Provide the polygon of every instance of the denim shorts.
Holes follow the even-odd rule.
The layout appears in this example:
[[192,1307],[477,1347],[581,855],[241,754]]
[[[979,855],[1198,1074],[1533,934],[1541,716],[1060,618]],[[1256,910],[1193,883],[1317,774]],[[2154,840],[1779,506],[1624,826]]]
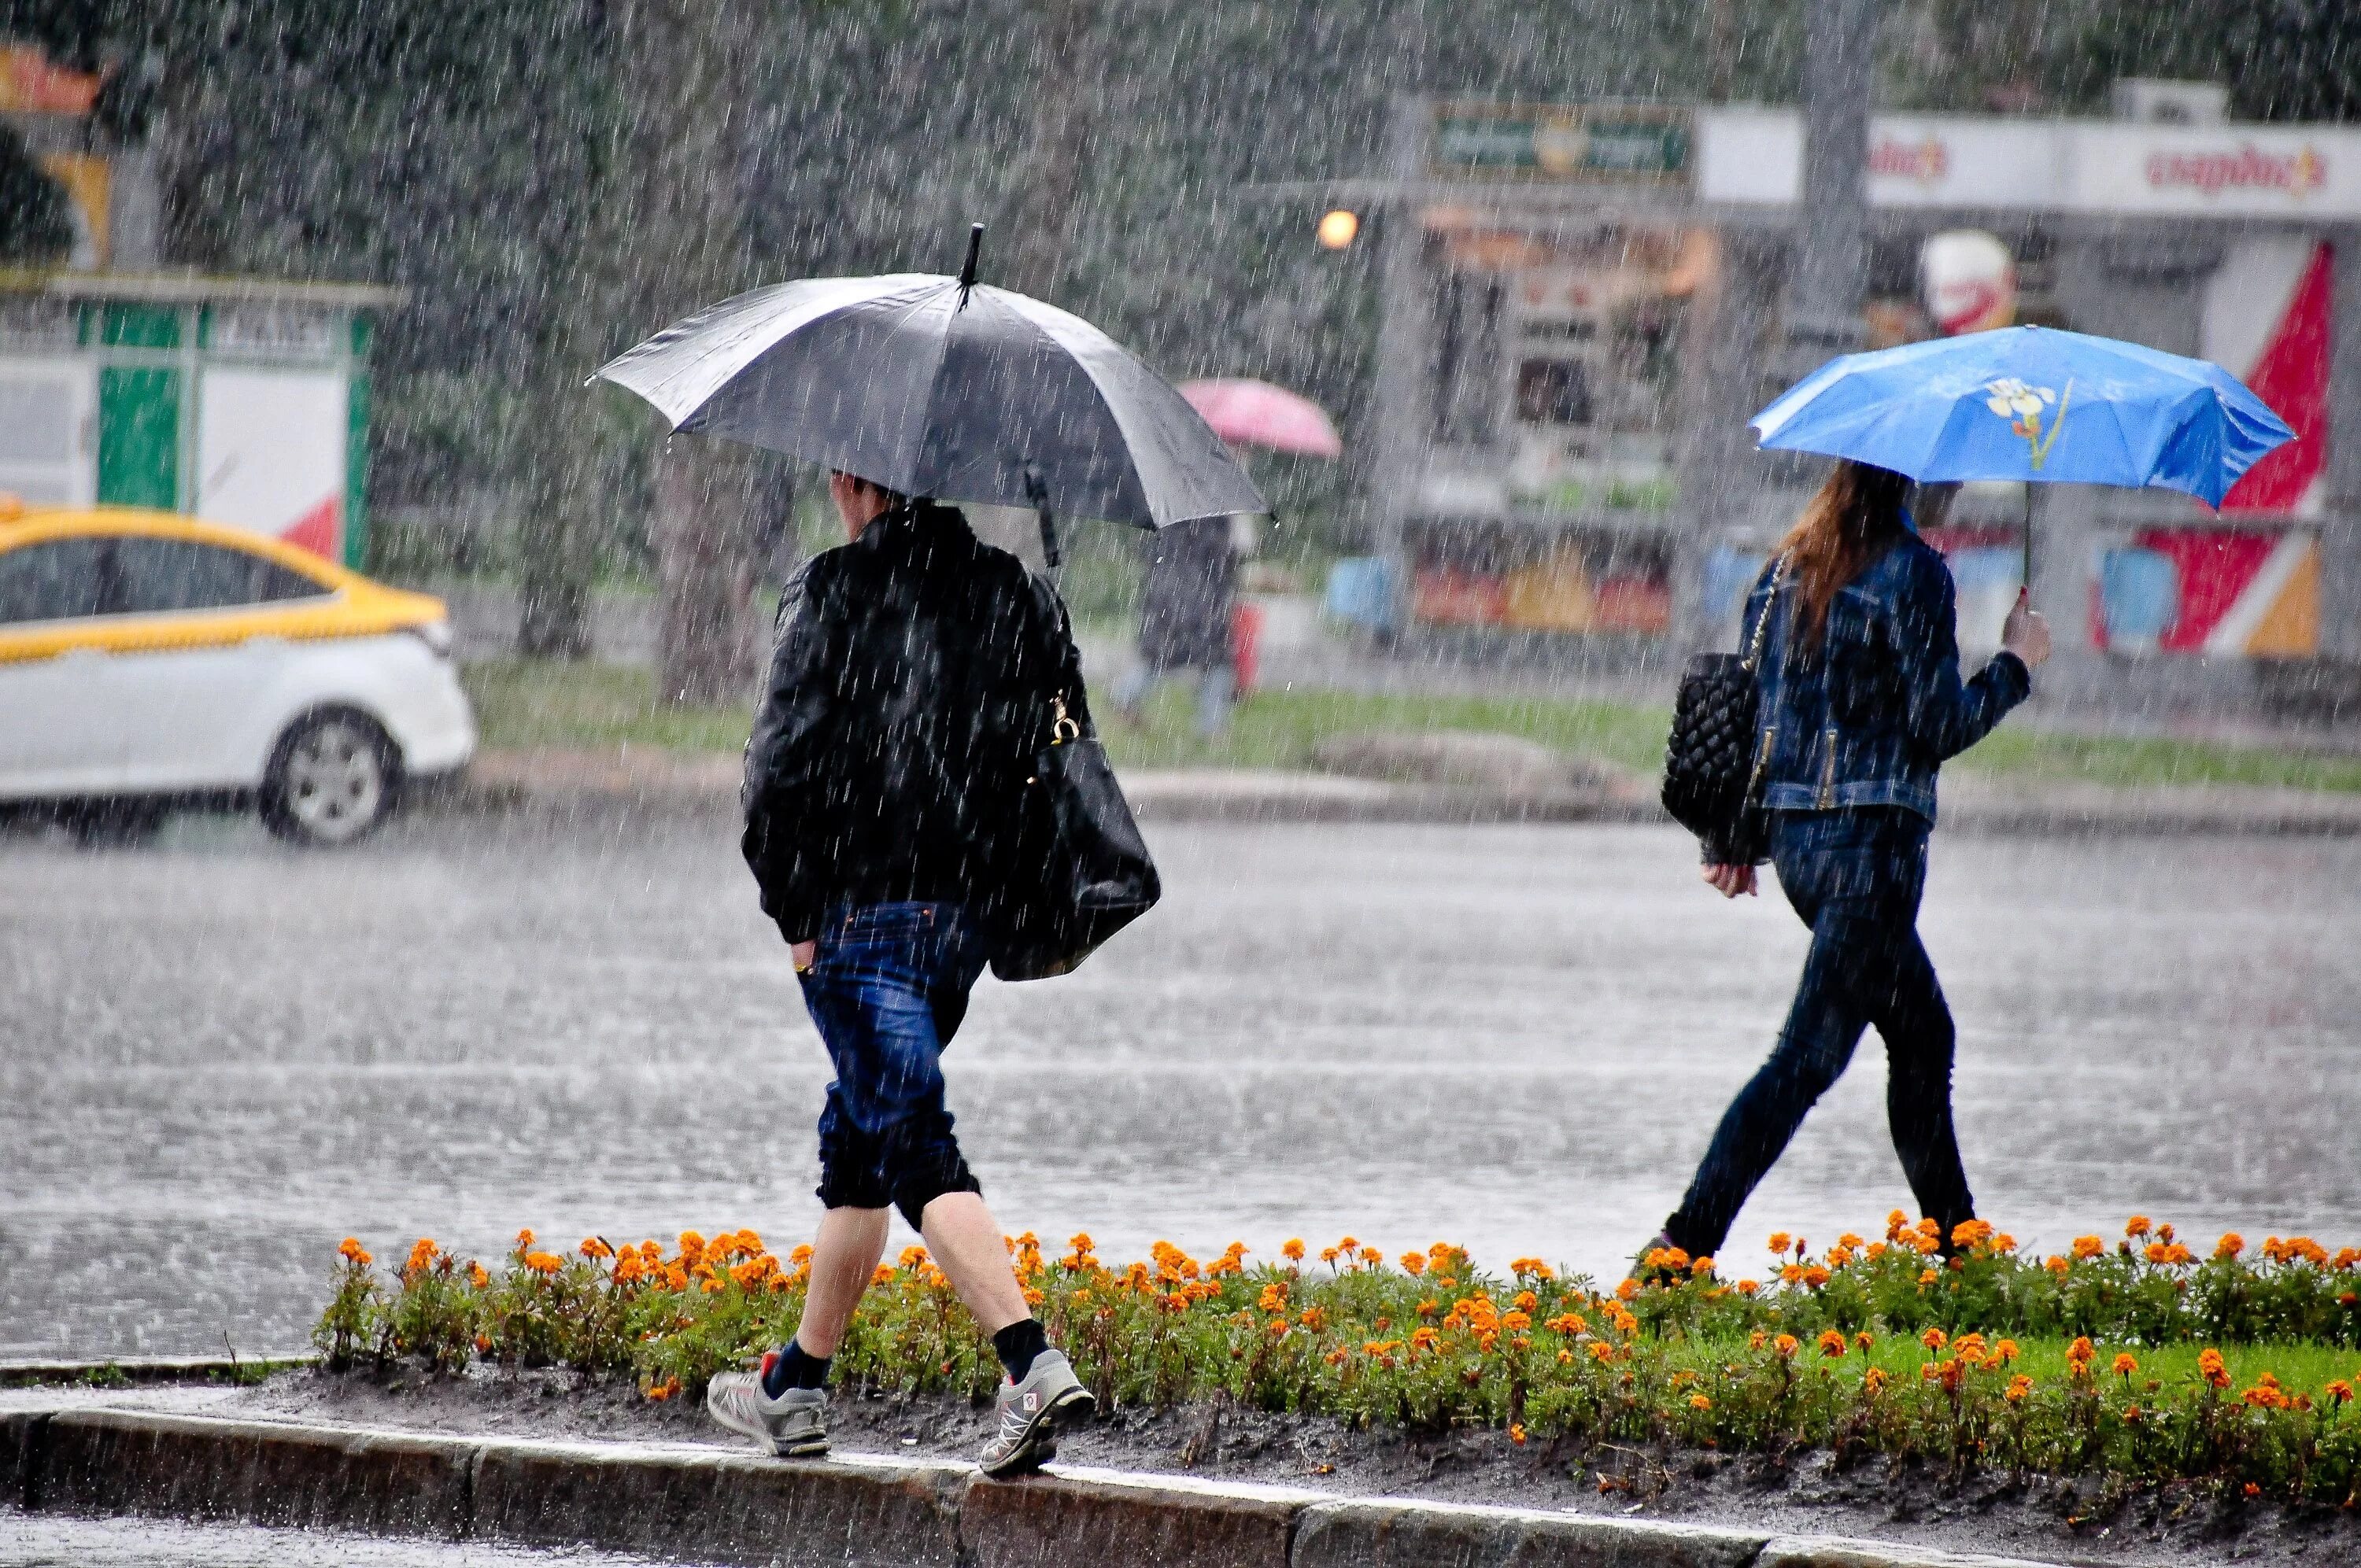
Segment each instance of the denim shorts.
[[945,1192],[982,1190],[961,1154],[947,1107],[939,1056],[964,1017],[970,991],[985,964],[982,939],[961,904],[924,901],[833,908],[819,924],[813,966],[799,976],[807,1008],[837,1073],[818,1124],[822,1174],[818,1195],[826,1207],[899,1208],[915,1229],[927,1203]]

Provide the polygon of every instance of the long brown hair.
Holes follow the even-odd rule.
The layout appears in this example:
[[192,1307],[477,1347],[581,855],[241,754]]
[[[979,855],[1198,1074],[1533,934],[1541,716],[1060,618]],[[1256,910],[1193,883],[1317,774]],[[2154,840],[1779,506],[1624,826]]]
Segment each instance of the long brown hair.
[[1838,592],[1905,532],[1902,501],[1908,480],[1901,473],[1842,459],[1817,492],[1781,543],[1787,578],[1799,594],[1795,627],[1806,649],[1817,649],[1823,641],[1829,609]]

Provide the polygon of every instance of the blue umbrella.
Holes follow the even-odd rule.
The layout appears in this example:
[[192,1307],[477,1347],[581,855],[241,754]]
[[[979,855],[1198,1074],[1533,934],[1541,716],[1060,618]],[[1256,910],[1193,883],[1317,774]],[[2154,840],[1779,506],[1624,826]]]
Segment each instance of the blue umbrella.
[[1750,422],[1761,446],[1839,456],[1888,468],[1922,482],[1981,480],[2044,481],[2173,488],[2216,507],[2246,469],[2295,433],[2266,403],[2218,365],[2109,338],[2025,325],[1917,343],[1832,359],[1770,404]]
[[1835,358],[1773,401],[1750,422],[1763,447],[1813,452],[1881,466],[1923,482],[1973,480],[2050,481],[2173,488],[2214,506],[2253,464],[2295,433],[2268,405],[2221,367],[2125,342],[2026,325],[1939,339]]

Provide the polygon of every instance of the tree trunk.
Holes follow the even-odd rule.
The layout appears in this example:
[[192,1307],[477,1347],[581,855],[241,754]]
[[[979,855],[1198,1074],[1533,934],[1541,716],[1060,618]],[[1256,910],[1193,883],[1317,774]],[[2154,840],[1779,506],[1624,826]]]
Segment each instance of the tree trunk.
[[757,647],[752,605],[756,578],[755,464],[746,455],[713,444],[674,442],[655,468],[653,519],[661,596],[660,641],[661,692],[665,701],[681,706],[714,707],[743,700],[753,677]]
[[1097,27],[1100,0],[1035,0],[1042,32],[1033,96],[1035,109],[1024,166],[1034,173],[1018,187],[1005,221],[1006,263],[996,279],[987,253],[984,279],[1043,299],[1052,298],[1062,281],[1082,186],[1081,151],[1090,133],[1090,106],[1095,100],[1098,72]]

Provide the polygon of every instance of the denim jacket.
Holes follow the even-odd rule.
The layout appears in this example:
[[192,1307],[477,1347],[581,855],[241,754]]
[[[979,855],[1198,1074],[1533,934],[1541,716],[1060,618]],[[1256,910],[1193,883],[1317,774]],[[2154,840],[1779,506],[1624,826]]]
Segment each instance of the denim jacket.
[[[1867,565],[1832,600],[1821,648],[1806,649],[1795,634],[1799,596],[1783,584],[1772,607],[1758,670],[1761,694],[1756,755],[1760,806],[1770,812],[1901,806],[1934,822],[1939,763],[1976,743],[2030,693],[2030,672],[2015,654],[1999,652],[1972,679],[1961,679],[1956,637],[1954,581],[1939,554],[1912,532]],[[1751,636],[1771,597],[1778,563],[1773,559],[1748,598],[1743,624]],[[1725,853],[1741,863],[1759,859],[1760,822],[1741,844],[1707,845],[1708,861]]]

